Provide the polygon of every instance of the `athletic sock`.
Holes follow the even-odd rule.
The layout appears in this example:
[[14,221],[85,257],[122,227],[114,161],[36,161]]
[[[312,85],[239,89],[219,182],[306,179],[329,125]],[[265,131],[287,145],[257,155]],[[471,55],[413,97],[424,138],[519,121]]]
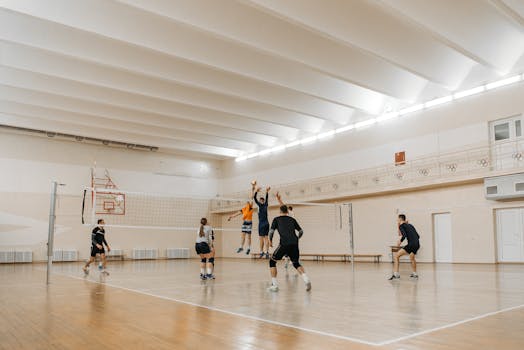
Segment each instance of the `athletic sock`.
[[400,276],[399,272],[394,272],[393,274],[395,277],[399,277]]
[[207,270],[208,275],[211,275],[212,273],[212,268],[210,267],[208,267]]
[[303,279],[305,283],[309,283],[310,281],[309,277],[305,274],[307,273],[303,273],[302,276]]
[[205,268],[202,268],[201,266],[200,272],[203,276],[205,273]]
[[273,277],[272,278],[272,285],[277,286],[278,286],[277,278]]

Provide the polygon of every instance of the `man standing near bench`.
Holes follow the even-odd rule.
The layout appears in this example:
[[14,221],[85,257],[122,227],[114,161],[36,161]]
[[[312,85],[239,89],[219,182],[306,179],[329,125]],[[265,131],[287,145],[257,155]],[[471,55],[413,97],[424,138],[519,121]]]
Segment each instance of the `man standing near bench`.
[[[280,236],[280,241],[279,245],[274,251],[269,262],[272,284],[268,289],[269,291],[276,292],[278,291],[276,261],[281,260],[284,255],[288,255],[293,265],[302,277],[306,287],[306,291],[311,291],[311,282],[306,274],[304,269],[299,262],[300,255],[298,242],[300,237],[303,235],[303,231],[297,221],[288,215],[288,208],[285,204],[280,207],[280,216],[274,218],[269,233],[269,243],[272,248],[272,241],[275,230],[277,230]],[[297,236],[295,231],[298,231],[299,235]]]
[[407,239],[408,244],[397,251],[394,256],[394,266],[393,273],[389,280],[400,279],[399,268],[399,261],[400,257],[404,255],[409,254],[410,259],[413,272],[411,273],[410,278],[418,278],[418,275],[416,271],[416,261],[415,256],[420,247],[419,239],[420,237],[413,225],[408,223],[404,214],[400,214],[398,217],[398,227],[401,238],[396,245],[400,246],[401,242]]

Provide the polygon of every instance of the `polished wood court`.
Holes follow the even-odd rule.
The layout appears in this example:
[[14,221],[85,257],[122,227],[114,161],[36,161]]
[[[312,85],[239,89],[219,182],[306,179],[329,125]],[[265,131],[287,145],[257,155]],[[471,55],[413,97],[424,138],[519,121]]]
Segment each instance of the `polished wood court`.
[[524,339],[524,265],[450,264],[420,264],[420,280],[409,280],[408,264],[401,264],[401,281],[386,281],[392,264],[357,263],[353,272],[350,264],[339,262],[306,262],[305,267],[313,282],[312,292],[306,292],[302,281],[291,268],[288,272],[279,264],[280,291],[276,294],[266,291],[269,282],[267,260],[217,259],[216,280],[202,282],[198,279],[199,269],[197,260],[175,260],[110,262],[110,277],[101,277],[94,267],[89,277],[83,278],[80,263],[54,264],[51,285],[45,285],[45,264],[0,265],[0,349],[194,349],[198,348],[231,349],[521,349]]

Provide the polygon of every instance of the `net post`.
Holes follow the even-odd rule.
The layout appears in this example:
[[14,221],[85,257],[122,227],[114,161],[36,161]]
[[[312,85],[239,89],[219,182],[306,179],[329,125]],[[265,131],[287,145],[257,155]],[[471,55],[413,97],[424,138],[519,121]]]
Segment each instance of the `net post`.
[[91,221],[91,225],[94,226],[95,224],[96,212],[96,208],[97,192],[95,187],[93,187],[92,190],[92,204]]
[[354,263],[354,237],[353,224],[352,203],[347,203],[348,207],[348,230],[349,234],[350,246],[351,262],[353,273],[355,268]]
[[52,185],[50,203],[49,223],[48,232],[47,252],[48,258],[47,263],[47,267],[46,284],[50,284],[50,275],[52,266],[53,254],[53,245],[55,226],[56,213],[55,212],[56,208],[57,182],[53,180]]

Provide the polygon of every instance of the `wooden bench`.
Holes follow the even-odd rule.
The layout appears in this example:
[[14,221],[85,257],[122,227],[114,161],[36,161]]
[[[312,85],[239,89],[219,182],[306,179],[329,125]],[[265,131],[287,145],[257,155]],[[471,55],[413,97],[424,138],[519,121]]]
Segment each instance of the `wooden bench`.
[[[351,261],[351,254],[346,254],[318,253],[312,254],[314,253],[305,253],[300,255],[301,258],[307,257],[306,258],[312,257],[314,261],[325,261],[326,258],[340,258],[342,261],[347,262]],[[373,258],[373,262],[379,263],[382,256],[381,254],[354,254],[355,259],[360,258]],[[258,253],[251,253],[251,259],[255,259],[259,258],[260,254]]]
[[[314,254],[310,253],[304,253],[306,254],[301,254],[301,257],[313,257],[315,261],[324,261],[326,257],[327,258],[339,258],[343,261],[351,261],[351,254],[342,254],[318,253]],[[381,254],[355,254],[354,257],[355,259],[360,258],[373,258],[373,261],[379,263],[382,256]]]

